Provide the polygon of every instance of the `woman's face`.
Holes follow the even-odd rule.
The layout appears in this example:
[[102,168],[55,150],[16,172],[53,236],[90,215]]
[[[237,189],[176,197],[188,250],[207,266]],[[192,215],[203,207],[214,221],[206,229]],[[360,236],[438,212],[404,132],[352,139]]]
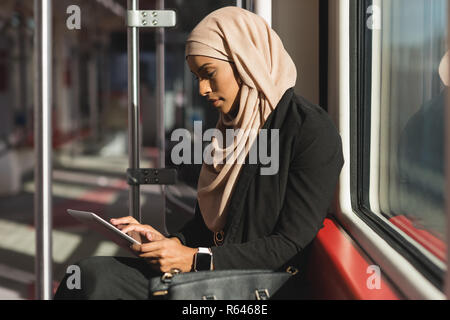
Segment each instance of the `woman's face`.
[[240,79],[233,63],[208,57],[195,55],[196,56],[188,56],[187,60],[190,70],[197,78],[199,82],[199,95],[206,97],[211,104],[225,114],[232,114],[237,113],[239,103]]

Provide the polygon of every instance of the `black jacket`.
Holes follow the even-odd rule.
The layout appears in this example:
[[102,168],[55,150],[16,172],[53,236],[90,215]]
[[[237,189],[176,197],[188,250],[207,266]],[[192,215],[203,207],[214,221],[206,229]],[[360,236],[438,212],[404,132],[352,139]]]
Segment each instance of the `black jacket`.
[[338,179],[343,163],[341,140],[338,131],[325,111],[294,94],[292,87],[284,95],[276,108],[268,118],[263,129],[279,129],[279,173],[271,176],[260,175],[260,165],[250,164],[246,161],[231,196],[226,225],[224,229],[225,237],[224,244],[219,247],[214,246],[213,234],[205,225],[197,202],[194,218],[185,225],[180,232],[172,235],[179,238],[184,245],[191,247],[212,247],[214,266],[216,270],[231,269],[266,269],[279,270],[289,265],[302,267],[304,250],[312,241],[322,226],[333,198]]

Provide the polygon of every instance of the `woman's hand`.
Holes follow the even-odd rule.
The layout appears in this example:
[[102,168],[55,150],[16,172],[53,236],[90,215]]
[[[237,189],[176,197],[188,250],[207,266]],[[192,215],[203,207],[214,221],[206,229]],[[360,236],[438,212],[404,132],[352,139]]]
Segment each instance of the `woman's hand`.
[[[177,238],[166,238],[158,240],[151,240],[151,236],[145,229],[139,229],[141,237],[146,237],[150,241],[139,245],[132,245],[131,248],[137,256],[146,260],[151,266],[154,269],[161,272],[169,272],[175,268],[181,270],[181,272],[190,272],[192,269],[194,258],[194,256],[199,249],[190,248],[183,245],[181,243]],[[137,228],[133,230],[138,230]]]
[[183,246],[177,238],[167,238],[151,226],[140,224],[137,220],[130,216],[126,217],[110,220],[111,223],[123,232],[129,235],[141,243],[141,245],[132,245],[131,248],[136,255],[144,259],[156,270],[162,272],[169,272],[175,268],[185,272],[191,272],[195,253],[199,250]]
[[116,219],[111,219],[110,222],[119,229],[123,232],[129,235],[142,244],[151,241],[161,240],[166,239],[162,234],[155,229],[149,225],[140,224],[137,220],[130,216]]

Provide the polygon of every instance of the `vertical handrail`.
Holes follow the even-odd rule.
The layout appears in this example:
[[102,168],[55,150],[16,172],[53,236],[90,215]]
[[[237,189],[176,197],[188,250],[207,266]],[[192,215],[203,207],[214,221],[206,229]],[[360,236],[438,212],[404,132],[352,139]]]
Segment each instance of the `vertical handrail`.
[[253,5],[254,13],[262,17],[266,20],[270,27],[272,26],[272,0],[253,0]]
[[35,151],[35,178],[34,211],[36,234],[35,271],[36,281],[36,299],[48,300],[52,299],[52,197],[52,140],[51,136],[52,130],[51,116],[52,102],[52,13],[51,0],[35,0],[34,4],[35,26],[36,24],[34,37],[35,45],[34,57],[35,61],[34,115],[35,121],[34,133]]
[[[157,167],[162,169],[165,168],[165,118],[164,114],[165,106],[165,29],[162,27],[156,29],[156,64],[157,82],[156,86],[157,108],[157,117],[158,121],[157,126],[158,133],[157,133],[159,156]],[[162,217],[163,221],[162,226],[164,230],[161,231],[167,233],[165,220],[166,204],[166,189],[165,185],[160,185],[163,212]],[[165,4],[165,0],[157,0],[157,10],[164,10]]]
[[[140,137],[139,132],[140,110],[139,77],[139,28],[127,26],[128,42],[128,109],[129,151],[129,169],[140,169]],[[133,217],[140,222],[142,221],[140,203],[140,185],[130,185],[129,196],[129,215]],[[128,0],[127,6],[129,10],[139,10],[139,0]]]
[[[163,27],[156,29],[156,64],[157,82],[156,86],[158,127],[158,136],[159,157],[157,166],[160,168],[165,168],[165,119],[164,115],[165,93],[165,31]],[[157,0],[157,10],[164,10],[165,0]]]
[[89,108],[89,126],[92,133],[92,137],[95,142],[98,142],[99,138],[99,116],[98,93],[99,91],[97,79],[98,79],[97,64],[97,51],[91,57],[88,62],[88,86]]

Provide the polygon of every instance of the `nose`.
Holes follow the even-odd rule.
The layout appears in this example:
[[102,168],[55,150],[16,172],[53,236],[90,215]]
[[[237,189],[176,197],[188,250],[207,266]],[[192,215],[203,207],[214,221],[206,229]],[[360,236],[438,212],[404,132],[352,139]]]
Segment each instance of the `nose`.
[[206,96],[207,94],[211,92],[211,87],[209,81],[205,80],[201,80],[200,82],[199,80],[199,94],[202,96]]

